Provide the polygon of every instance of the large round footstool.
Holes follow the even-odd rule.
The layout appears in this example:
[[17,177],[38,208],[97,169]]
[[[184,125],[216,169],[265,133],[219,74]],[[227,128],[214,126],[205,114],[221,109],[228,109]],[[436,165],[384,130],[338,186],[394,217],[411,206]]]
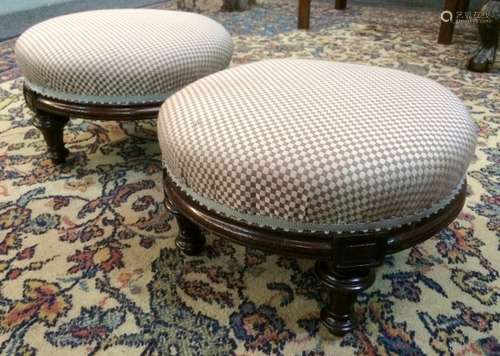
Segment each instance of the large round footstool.
[[63,163],[69,151],[64,146],[63,129],[71,116],[104,120],[122,120],[156,118],[160,107],[167,97],[186,85],[202,77],[226,68],[231,60],[233,47],[230,35],[220,24],[206,17],[197,14],[174,11],[143,9],[120,9],[83,12],[54,18],[31,27],[16,42],[16,58],[24,78],[24,93],[27,104],[37,114],[33,122],[42,132],[47,143],[49,157],[56,163]]
[[400,71],[361,65],[293,59],[264,61],[240,66],[211,75],[188,86],[169,98],[162,107],[158,121],[159,136],[165,170],[166,204],[176,216],[180,231],[176,241],[178,248],[188,254],[199,253],[205,240],[200,230],[207,230],[244,245],[286,255],[316,259],[317,276],[328,292],[329,300],[321,312],[321,321],[333,334],[343,334],[353,329],[353,307],[357,294],[371,285],[375,280],[374,268],[383,262],[384,256],[410,247],[432,236],[448,225],[463,208],[466,191],[466,169],[474,154],[476,127],[461,101],[447,89],[433,81]]

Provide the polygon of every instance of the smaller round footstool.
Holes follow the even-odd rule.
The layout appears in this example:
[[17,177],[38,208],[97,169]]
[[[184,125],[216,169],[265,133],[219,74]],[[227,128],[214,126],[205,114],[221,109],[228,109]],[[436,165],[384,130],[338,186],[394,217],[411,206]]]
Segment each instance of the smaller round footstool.
[[49,157],[56,163],[63,163],[69,151],[64,146],[63,129],[71,116],[103,120],[122,120],[156,118],[160,107],[167,97],[186,85],[202,77],[226,68],[231,60],[233,47],[230,35],[220,24],[204,16],[185,12],[147,9],[121,9],[83,12],[54,18],[36,25],[24,32],[16,42],[16,58],[24,79],[24,93],[27,104],[36,114],[32,123],[42,131],[47,144]]
[[474,153],[477,129],[464,106],[454,94],[436,82],[401,71],[367,66],[320,61],[291,59],[264,61],[240,66],[211,75],[188,86],[169,98],[162,107],[158,121],[158,131],[165,170],[166,205],[176,216],[180,231],[176,241],[178,248],[188,254],[199,253],[204,244],[201,228],[248,246],[286,255],[316,259],[316,273],[321,283],[328,290],[329,300],[321,312],[321,321],[332,333],[340,335],[353,330],[353,307],[358,293],[371,286],[375,279],[375,267],[383,262],[384,256],[410,247],[434,235],[456,218],[464,203],[466,189],[465,174]]

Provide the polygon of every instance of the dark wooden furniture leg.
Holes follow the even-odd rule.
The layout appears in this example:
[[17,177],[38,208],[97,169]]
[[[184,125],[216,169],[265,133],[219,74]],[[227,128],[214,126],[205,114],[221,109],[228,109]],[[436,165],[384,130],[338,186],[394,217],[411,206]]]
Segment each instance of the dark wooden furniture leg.
[[310,8],[311,0],[299,0],[298,7],[298,29],[305,29],[305,30],[309,29],[310,25]]
[[[464,12],[468,10],[470,0],[445,0],[443,11],[441,15],[441,24],[438,39],[438,43],[443,44],[451,44],[452,40],[454,28],[457,15],[457,12]],[[446,11],[448,13],[443,13]]]
[[439,34],[438,39],[438,44],[449,44],[452,42],[452,38],[455,22],[455,18],[457,10],[458,10],[459,0],[445,0],[443,11],[441,14],[441,22]]
[[320,317],[323,324],[329,331],[335,335],[341,336],[353,330],[354,320],[354,304],[359,293],[368,288],[374,283],[375,279],[374,268],[360,268],[356,269],[340,270],[335,267],[333,263],[324,261],[317,261],[315,270],[317,277],[321,283],[328,291],[328,299],[327,304],[321,311]]
[[47,145],[47,156],[56,164],[64,163],[70,151],[64,146],[63,131],[65,126],[69,120],[69,115],[59,115],[55,113],[51,113],[42,109],[37,106],[37,95],[24,86],[23,92],[25,100],[28,106],[35,114],[32,124],[41,131]]
[[56,164],[64,163],[69,151],[64,145],[63,134],[63,130],[69,119],[69,117],[58,116],[40,111],[38,110],[33,120],[33,125],[41,131],[47,145],[47,156]]
[[464,12],[468,10],[469,6],[470,0],[459,0],[458,10]]
[[[310,28],[310,10],[311,0],[299,0],[298,7],[298,29],[306,29],[306,30]],[[335,9],[342,10],[346,9],[346,0],[335,0]]]
[[482,7],[481,12],[489,17],[478,24],[478,28],[480,37],[480,45],[474,52],[468,63],[468,69],[477,72],[487,72],[491,66],[495,61],[499,38],[500,24],[500,0],[491,0]]
[[166,186],[167,178],[165,170],[163,173],[164,189],[164,200],[165,206],[175,217],[178,223],[179,231],[175,243],[177,248],[186,255],[190,255],[192,256],[200,254],[204,247],[206,240],[199,227],[183,215],[179,211],[170,198],[169,191]]
[[63,134],[63,130],[70,117],[74,117],[97,120],[111,120],[115,121],[130,120],[155,119],[157,116],[162,102],[132,105],[99,105],[75,103],[62,101],[43,96],[33,91],[25,85],[23,89],[24,97],[28,107],[36,114],[33,120],[33,125],[41,131],[48,147],[48,157],[56,164],[64,163],[69,151],[64,145]]
[[176,209],[172,212],[176,217],[179,228],[179,233],[176,239],[175,243],[178,249],[185,254],[193,256],[198,255],[202,252],[205,244],[205,238],[202,233],[198,226],[185,217],[181,214]]
[[335,9],[340,10],[344,10],[346,7],[346,2],[348,1],[344,0],[336,0],[335,3]]

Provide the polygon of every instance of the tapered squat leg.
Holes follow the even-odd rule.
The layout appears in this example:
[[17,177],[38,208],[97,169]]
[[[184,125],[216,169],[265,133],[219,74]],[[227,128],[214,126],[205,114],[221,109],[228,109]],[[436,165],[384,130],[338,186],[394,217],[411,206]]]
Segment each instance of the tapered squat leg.
[[316,262],[316,274],[323,287],[326,287],[328,294],[328,300],[327,305],[321,310],[321,321],[330,332],[339,336],[343,335],[353,330],[354,324],[354,304],[359,293],[368,288],[374,283],[375,275],[373,268],[345,270],[340,271],[334,268],[332,263],[320,261]]
[[171,183],[168,177],[166,170],[163,170],[164,203],[167,210],[171,212],[176,219],[178,224],[179,230],[175,243],[178,249],[186,255],[196,255],[200,254],[204,247],[205,243],[205,239],[199,227],[187,218],[181,214],[170,198],[169,193],[169,184]]
[[68,149],[64,145],[63,134],[63,130],[69,119],[68,117],[57,116],[38,111],[33,120],[33,125],[41,131],[47,144],[47,153],[49,158],[56,164],[64,163],[65,159],[69,153]]
[[205,238],[201,232],[198,226],[182,215],[180,214],[175,214],[179,228],[179,233],[176,239],[176,244],[177,248],[187,255],[196,255],[200,254],[204,247],[205,242]]

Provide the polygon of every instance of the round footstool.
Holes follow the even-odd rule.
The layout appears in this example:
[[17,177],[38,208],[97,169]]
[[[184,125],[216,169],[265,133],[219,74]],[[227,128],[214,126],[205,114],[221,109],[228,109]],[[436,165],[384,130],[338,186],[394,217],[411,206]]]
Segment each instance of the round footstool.
[[21,35],[16,44],[16,58],[24,78],[24,91],[27,104],[36,114],[33,124],[42,131],[46,141],[50,158],[57,163],[63,162],[68,153],[63,141],[63,129],[70,116],[74,116],[92,119],[113,120],[156,118],[161,105],[166,98],[184,86],[202,77],[226,68],[231,61],[233,45],[229,33],[218,23],[206,17],[197,14],[174,11],[143,9],[122,9],[83,12],[54,18],[34,26]]
[[158,121],[159,136],[165,169],[166,205],[176,214],[180,230],[176,245],[187,254],[199,253],[204,241],[200,227],[238,243],[281,254],[317,259],[316,272],[323,286],[328,289],[329,301],[321,313],[321,319],[331,332],[340,335],[353,329],[353,306],[357,294],[374,283],[374,268],[383,262],[384,256],[412,246],[432,236],[451,222],[463,207],[466,188],[465,173],[474,153],[477,129],[460,100],[447,89],[433,81],[401,71],[360,65],[291,59],[258,62],[222,71],[191,84],[168,99],[162,107]]

